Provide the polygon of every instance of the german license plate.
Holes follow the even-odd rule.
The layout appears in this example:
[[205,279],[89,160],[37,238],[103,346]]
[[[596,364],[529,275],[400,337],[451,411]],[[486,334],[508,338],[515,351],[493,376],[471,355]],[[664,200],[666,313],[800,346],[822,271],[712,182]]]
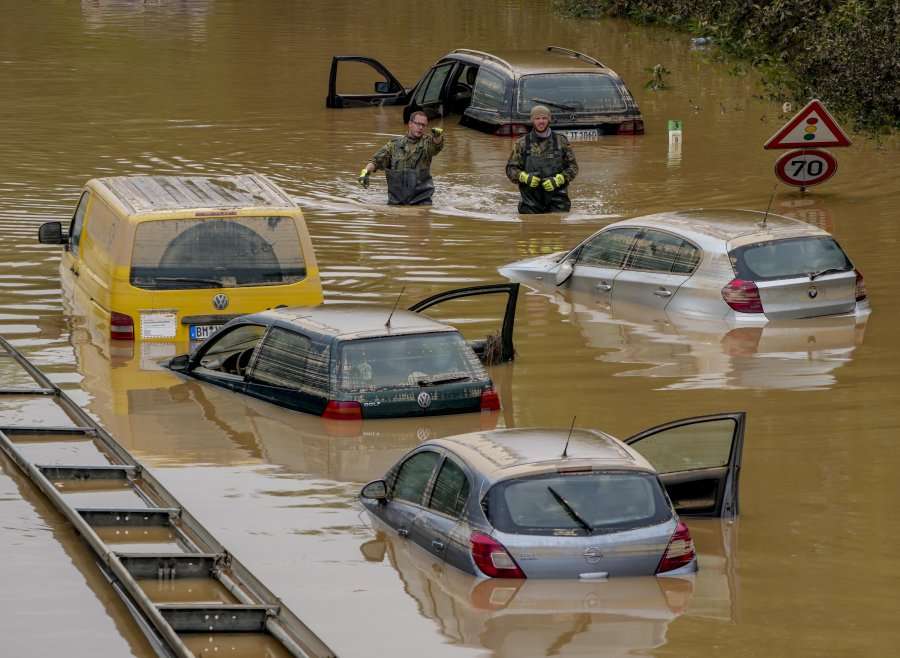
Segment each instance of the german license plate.
[[214,334],[222,325],[191,325],[189,329],[189,336],[191,341],[200,340],[204,340]]
[[578,130],[568,130],[562,131],[570,141],[588,141],[597,140],[599,137],[599,131],[596,129],[580,129]]

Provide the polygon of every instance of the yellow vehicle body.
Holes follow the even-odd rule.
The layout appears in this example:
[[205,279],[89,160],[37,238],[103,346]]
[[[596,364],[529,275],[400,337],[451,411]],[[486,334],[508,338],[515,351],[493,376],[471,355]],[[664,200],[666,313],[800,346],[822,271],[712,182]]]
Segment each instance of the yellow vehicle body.
[[278,186],[259,174],[223,177],[179,176],[134,176],[92,179],[85,186],[67,233],[58,240],[66,246],[60,262],[63,288],[79,315],[86,316],[92,330],[116,339],[179,343],[202,339],[231,318],[281,305],[317,305],[323,302],[321,283],[312,243],[300,208]]

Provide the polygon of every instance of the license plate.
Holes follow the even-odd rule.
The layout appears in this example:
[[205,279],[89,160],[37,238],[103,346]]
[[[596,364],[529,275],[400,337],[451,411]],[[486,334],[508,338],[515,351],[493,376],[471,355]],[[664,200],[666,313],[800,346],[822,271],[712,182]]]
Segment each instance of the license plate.
[[204,340],[214,334],[222,325],[191,325],[189,329],[189,334],[190,340]]
[[582,129],[580,130],[568,130],[562,131],[570,141],[588,141],[597,140],[599,137],[599,131],[596,129]]

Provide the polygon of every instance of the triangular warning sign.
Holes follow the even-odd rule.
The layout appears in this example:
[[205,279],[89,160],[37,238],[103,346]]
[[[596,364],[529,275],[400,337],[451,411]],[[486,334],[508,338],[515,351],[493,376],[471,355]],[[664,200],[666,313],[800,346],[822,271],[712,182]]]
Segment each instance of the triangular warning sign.
[[822,147],[845,147],[851,145],[851,141],[818,99],[813,99],[764,144],[764,149],[783,149],[803,147],[809,148]]

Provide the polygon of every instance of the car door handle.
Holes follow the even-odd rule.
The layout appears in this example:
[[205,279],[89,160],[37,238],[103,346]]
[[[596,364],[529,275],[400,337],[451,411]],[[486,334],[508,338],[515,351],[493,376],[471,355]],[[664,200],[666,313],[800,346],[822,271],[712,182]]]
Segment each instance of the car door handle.
[[612,286],[609,284],[605,282],[600,282],[595,286],[596,290],[606,292],[611,290]]
[[655,290],[653,294],[657,296],[666,298],[671,296],[672,292],[664,288],[659,288],[661,289]]
[[432,543],[432,547],[438,551],[443,551],[445,547],[444,543],[438,540],[432,540],[431,545]]
[[406,528],[399,528],[397,531],[398,535],[402,537],[408,537],[410,531]]

